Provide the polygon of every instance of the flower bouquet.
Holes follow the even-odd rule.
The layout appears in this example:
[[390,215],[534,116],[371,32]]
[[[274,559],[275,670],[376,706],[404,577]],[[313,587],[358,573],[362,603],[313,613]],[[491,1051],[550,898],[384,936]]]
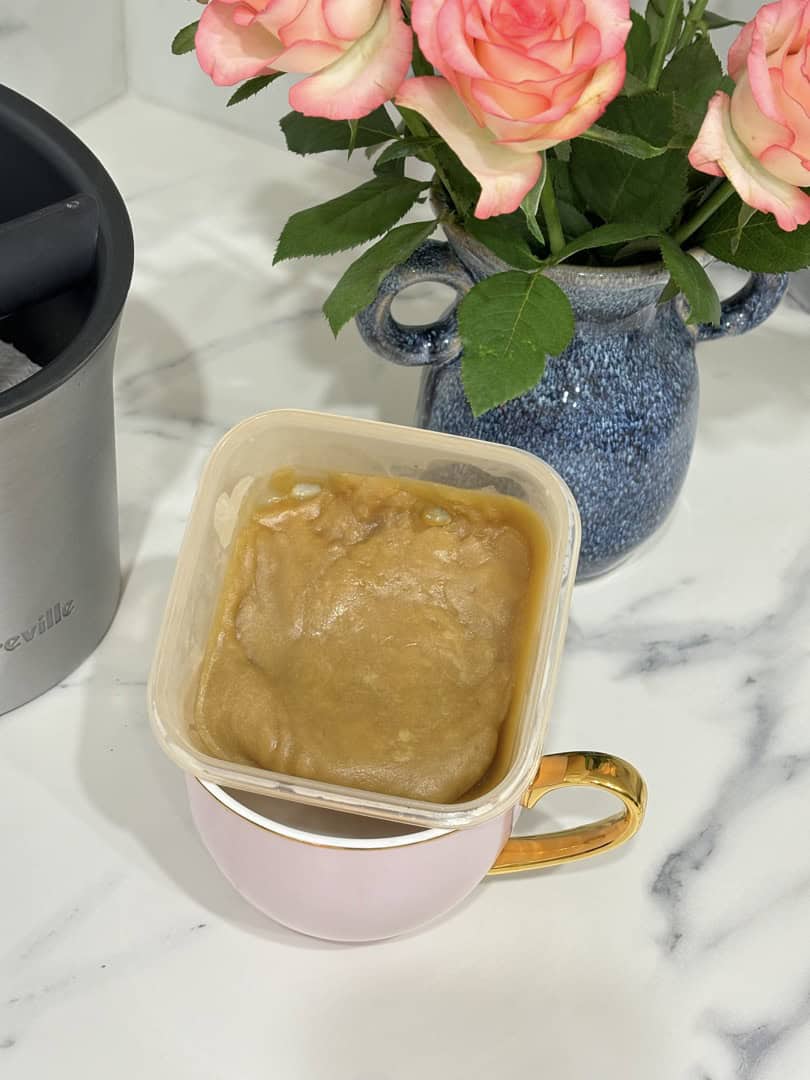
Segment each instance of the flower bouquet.
[[[366,154],[373,177],[353,190],[291,216],[280,236],[275,261],[313,256],[369,245],[343,275],[323,307],[335,334],[373,300],[383,278],[431,236],[439,223],[425,204],[432,183],[440,219],[461,227],[498,257],[507,268],[473,285],[458,307],[465,391],[476,416],[535,387],[549,358],[563,352],[575,331],[570,299],[546,271],[566,261],[590,267],[620,267],[663,262],[670,279],[661,302],[683,295],[691,324],[718,324],[722,307],[698,250],[751,272],[793,271],[810,263],[810,0],[779,0],[765,5],[739,33],[724,69],[711,41],[712,31],[733,22],[710,12],[707,0],[651,0],[642,16],[624,0],[208,0],[198,21],[180,31],[172,44],[176,54],[195,50],[202,69],[219,85],[237,87],[227,104],[236,104],[290,75],[289,112],[280,123],[290,150],[299,155],[338,150]],[[434,179],[410,167],[414,159],[429,166]]]

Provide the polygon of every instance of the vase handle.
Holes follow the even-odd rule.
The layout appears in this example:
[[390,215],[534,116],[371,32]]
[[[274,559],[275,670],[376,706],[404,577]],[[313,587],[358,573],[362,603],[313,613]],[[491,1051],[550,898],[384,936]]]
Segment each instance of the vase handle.
[[721,320],[719,326],[703,324],[698,327],[698,341],[711,341],[727,336],[738,336],[756,328],[766,320],[775,310],[781,301],[787,288],[789,278],[788,274],[752,273],[748,280],[738,292],[722,302]]
[[[406,261],[392,270],[382,282],[375,300],[355,317],[362,338],[376,353],[397,364],[408,366],[422,366],[430,364],[443,364],[457,359],[462,351],[462,344],[459,336],[456,311],[460,301],[475,282],[446,242],[426,241]],[[457,298],[451,309],[434,323],[422,326],[404,326],[392,316],[391,307],[396,296],[411,285],[425,282],[437,282],[451,286],[457,292]]]

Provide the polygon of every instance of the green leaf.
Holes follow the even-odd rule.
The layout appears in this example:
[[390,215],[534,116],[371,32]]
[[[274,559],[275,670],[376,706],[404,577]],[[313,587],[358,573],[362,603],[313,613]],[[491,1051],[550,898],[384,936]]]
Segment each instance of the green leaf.
[[473,217],[465,219],[464,226],[467,231],[507,264],[518,269],[529,270],[538,269],[540,260],[531,249],[531,239],[522,211],[481,220]]
[[448,178],[454,194],[458,199],[460,203],[455,207],[462,216],[468,215],[477,203],[481,193],[480,185],[473,175],[469,172],[449,146],[442,141],[435,149],[435,156],[443,172]]
[[555,157],[547,156],[547,166],[557,199],[566,201],[572,205],[578,205],[578,195],[572,181],[569,161],[560,160],[555,151]]
[[657,301],[658,305],[663,305],[670,302],[678,296],[682,292],[672,276],[668,282]]
[[744,229],[756,212],[754,208],[743,203],[740,208],[737,225],[736,233],[731,242],[731,249],[733,254],[737,253],[742,238],[742,234]]
[[729,74],[725,74],[722,79],[719,88],[730,96],[732,96],[736,88],[736,84]]
[[274,264],[287,259],[332,253],[363,244],[389,230],[413,205],[420,194],[428,187],[428,183],[400,177],[384,175],[379,176],[347,193],[320,205],[294,214],[283,229],[274,258]]
[[684,252],[676,242],[669,237],[661,237],[660,241],[661,249],[665,264],[674,282],[686,298],[690,308],[689,323],[719,325],[721,314],[721,305],[716,289],[702,266],[691,254]]
[[653,145],[634,135],[613,131],[595,124],[580,136],[582,139],[606,145],[632,157],[643,160],[659,157],[667,151],[668,147],[664,145]]
[[413,35],[413,44],[412,67],[414,75],[418,77],[425,76],[433,76],[435,73],[432,64],[427,60],[422,51],[416,34]]
[[548,170],[546,158],[544,153],[542,170],[539,179],[522,200],[520,208],[525,217],[527,227],[529,232],[540,245],[545,245],[545,239],[542,231],[538,223],[537,216],[542,192],[548,177]]
[[722,65],[708,38],[700,38],[674,55],[662,74],[658,89],[674,94],[678,127],[687,134],[686,147],[691,146],[704,120],[709,100],[718,89],[723,77]]
[[756,212],[744,227],[735,251],[742,203],[738,196],[733,196],[720,208],[696,235],[695,242],[723,261],[752,272],[772,273],[797,271],[810,266],[810,225],[801,226],[792,232],[781,231],[773,215]]
[[227,101],[227,107],[230,107],[243,101],[257,94],[262,90],[285,73],[279,72],[275,72],[270,74],[253,78],[240,85]]
[[703,17],[703,21],[709,30],[714,30],[734,26],[739,26],[741,27],[746,25],[745,21],[730,19],[710,11],[705,11]]
[[383,165],[411,156],[425,160],[425,152],[441,144],[441,140],[437,135],[423,138],[404,138],[392,143],[383,150],[376,159],[374,167],[376,172]]
[[193,51],[195,47],[195,37],[197,29],[199,25],[199,20],[196,20],[178,31],[173,40],[171,46],[171,50],[174,55],[183,55]]
[[[281,119],[280,125],[285,136],[288,149],[297,154],[304,155],[332,150],[348,150],[352,141],[352,133],[348,121],[335,121],[317,117],[308,117],[296,112],[290,112]],[[396,137],[397,132],[384,106],[380,107],[359,121],[354,143],[355,147],[365,147],[388,141]]]
[[390,270],[407,259],[434,231],[438,223],[434,221],[411,223],[396,227],[359,257],[345,272],[324,304],[323,311],[335,336],[351,318],[373,301],[382,280]]
[[[573,182],[588,206],[606,223],[641,221],[665,232],[681,209],[686,198],[688,167],[686,156],[680,151],[671,150],[647,160],[632,158],[611,146],[597,144],[580,138],[574,140],[571,167]],[[674,104],[672,95],[648,92],[630,98],[620,97],[613,102],[602,118],[602,127],[636,137],[652,145],[666,145],[674,133]]]
[[633,74],[629,72],[626,75],[623,89],[623,93],[627,96],[634,96],[648,91],[647,83]]
[[347,156],[349,160],[357,146],[357,142],[359,126],[359,119],[349,119],[348,121],[350,132],[350,136]]
[[546,261],[547,266],[561,262],[582,251],[612,246],[647,237],[656,236],[658,231],[655,226],[640,224],[615,223],[598,227],[587,232],[583,235],[572,241]]
[[[477,202],[481,193],[481,186],[445,141],[441,139],[432,152],[436,168],[437,178],[445,189],[446,200],[457,212],[461,217],[466,217]],[[434,129],[417,113],[399,105],[398,110],[402,116],[406,126],[416,137],[427,137],[436,134]]]
[[574,316],[569,300],[559,287],[541,273],[523,274],[516,270],[495,275],[475,285],[459,305],[459,331],[464,344],[462,367],[463,384],[473,412],[477,416],[531,389],[543,375],[547,356],[560,354],[571,341],[574,331]]
[[709,39],[701,38],[674,54],[665,68],[660,79],[659,88],[661,92],[674,94],[677,103],[683,107],[705,112],[706,105],[719,86],[723,75],[722,65]]
[[631,10],[632,27],[626,43],[627,63],[627,72],[641,80],[646,79],[652,54],[652,39],[648,22],[637,12]]
[[549,156],[547,162],[550,180],[553,184],[557,202],[557,207],[564,235],[573,239],[592,229],[592,224],[584,214],[580,199],[572,181],[569,163],[558,158],[555,147],[555,157]]
[[564,235],[572,238],[577,238],[593,228],[592,224],[582,211],[577,207],[558,197],[557,206],[559,216]]

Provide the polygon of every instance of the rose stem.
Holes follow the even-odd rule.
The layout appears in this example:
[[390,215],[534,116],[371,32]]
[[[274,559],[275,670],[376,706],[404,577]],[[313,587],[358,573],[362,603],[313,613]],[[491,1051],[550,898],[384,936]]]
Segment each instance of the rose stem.
[[667,55],[678,15],[683,11],[683,0],[669,0],[660,36],[656,45],[651,64],[651,68],[647,81],[648,89],[656,89],[664,66],[665,59]]
[[[565,245],[565,240],[561,224],[551,175],[548,175],[541,191],[540,203],[548,233],[550,249],[552,254],[559,252]],[[547,161],[544,167],[548,168]]]
[[705,202],[701,205],[693,216],[675,232],[673,238],[677,244],[681,245],[699,229],[728,199],[736,191],[727,179],[719,186]]
[[677,45],[677,49],[681,49],[690,44],[692,40],[698,25],[703,17],[706,8],[709,0],[695,0],[692,4],[685,22],[683,30]]

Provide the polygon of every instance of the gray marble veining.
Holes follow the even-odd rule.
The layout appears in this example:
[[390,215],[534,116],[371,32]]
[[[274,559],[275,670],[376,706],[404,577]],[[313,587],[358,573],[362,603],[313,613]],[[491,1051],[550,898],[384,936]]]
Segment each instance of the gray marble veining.
[[[127,99],[84,124],[81,131],[130,197],[138,245],[136,279],[121,335],[117,371],[121,520],[126,580],[119,617],[95,657],[48,695],[0,721],[0,1075],[13,1079],[222,1080],[401,1080],[541,1074],[571,1080],[746,1080],[801,1080],[810,1075],[810,862],[806,845],[810,792],[810,504],[800,487],[810,457],[808,317],[787,308],[749,338],[699,351],[703,397],[695,455],[683,495],[659,537],[611,578],[577,589],[547,749],[606,749],[634,761],[648,778],[648,820],[634,843],[613,856],[532,876],[487,881],[461,910],[418,936],[352,950],[297,938],[251,911],[219,875],[194,834],[181,778],[157,748],[146,721],[144,682],[188,507],[207,452],[230,425],[260,409],[295,405],[409,423],[416,401],[418,373],[379,363],[349,328],[336,343],[316,311],[350,256],[271,267],[275,238],[286,215],[352,184],[335,165],[277,155],[258,142]],[[549,800],[520,822],[526,830],[561,826],[604,809],[573,793]]]

